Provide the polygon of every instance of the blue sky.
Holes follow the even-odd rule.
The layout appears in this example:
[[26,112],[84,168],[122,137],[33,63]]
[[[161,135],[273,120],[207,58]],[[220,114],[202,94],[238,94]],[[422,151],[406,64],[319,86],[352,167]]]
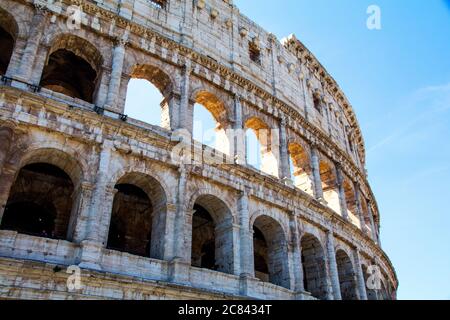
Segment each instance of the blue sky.
[[[400,285],[398,299],[450,299],[450,208],[450,145],[450,1],[438,0],[338,0],[285,0],[281,1],[265,0],[235,0],[234,2],[244,14],[281,38],[293,33],[312,51],[343,89],[356,111],[366,143],[369,178],[380,208],[382,220],[382,244],[397,270]],[[382,30],[368,30],[366,26],[368,6],[374,4],[381,8]],[[130,94],[134,101],[144,101],[142,86],[138,86]],[[145,119],[144,111],[140,108],[141,116],[134,109],[130,115]]]

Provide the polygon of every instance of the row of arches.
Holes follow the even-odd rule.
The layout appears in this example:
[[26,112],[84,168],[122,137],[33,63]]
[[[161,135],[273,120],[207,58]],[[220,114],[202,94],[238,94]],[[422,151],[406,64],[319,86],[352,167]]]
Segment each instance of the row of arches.
[[[320,157],[319,168],[315,169],[312,163],[310,147],[293,139],[288,143],[287,148],[290,169],[289,177],[283,177],[280,151],[279,128],[273,129],[274,125],[258,116],[246,114],[242,122],[242,127],[244,138],[245,162],[265,173],[281,178],[290,178],[296,187],[313,196],[323,198],[330,208],[353,222],[363,230],[372,233],[372,237],[376,239],[376,233],[372,225],[367,202],[362,196],[358,196],[353,182],[347,177],[340,181],[334,164],[325,157]],[[87,40],[72,34],[62,34],[54,38],[51,42],[39,82],[40,87],[91,103],[95,104],[104,72],[104,58],[97,48]],[[173,75],[159,67],[149,64],[135,64],[128,62],[123,75],[125,91],[124,113],[167,129],[174,129],[176,121],[173,115],[177,97],[173,93],[178,90]],[[231,156],[235,151],[235,139],[243,139],[228,132],[236,128],[231,119],[236,118],[237,111],[233,111],[214,90],[197,89],[192,85],[187,115],[192,121],[192,132],[195,139]],[[2,50],[0,50],[0,74],[6,74],[14,49],[18,29],[13,17],[0,8],[0,34]],[[319,180],[315,180],[313,170],[319,170]],[[323,195],[317,194],[316,188],[322,189]]]
[[[80,182],[82,178],[82,170],[78,162],[63,152],[55,149],[41,149],[19,161],[22,165],[16,174],[10,190],[1,222],[0,228],[39,237],[68,240],[72,238],[77,214]],[[158,180],[146,174],[132,172],[124,175],[116,181],[106,247],[109,249],[145,257],[163,260],[164,254],[165,220],[167,216],[167,196],[164,188]],[[234,261],[236,236],[233,232],[233,215],[228,205],[216,196],[202,193],[194,198],[188,225],[191,226],[191,251],[190,258],[192,267],[203,268],[233,274],[235,269]],[[291,277],[289,265],[290,253],[288,237],[281,223],[272,217],[262,214],[253,219],[249,227],[253,235],[253,264],[255,278],[286,288],[291,288]],[[304,289],[319,299],[328,299],[330,292],[330,279],[326,251],[318,237],[306,232],[300,239],[301,256]],[[336,256],[342,299],[354,299],[358,298],[354,264],[345,250],[337,250]]]

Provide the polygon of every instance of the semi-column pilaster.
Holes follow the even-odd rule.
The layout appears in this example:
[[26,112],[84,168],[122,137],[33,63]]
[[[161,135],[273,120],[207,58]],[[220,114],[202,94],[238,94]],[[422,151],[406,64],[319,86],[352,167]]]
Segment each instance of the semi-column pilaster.
[[342,170],[340,166],[336,165],[337,184],[338,188],[339,199],[341,214],[344,219],[348,220],[349,218],[347,208],[346,198],[345,194],[344,183],[344,178]]
[[117,109],[117,105],[119,92],[121,84],[125,54],[127,41],[127,37],[126,36],[118,40],[113,50],[112,66],[109,85],[105,106],[106,108],[111,109]]
[[242,276],[247,276],[254,277],[254,268],[252,246],[253,239],[253,235],[250,229],[249,202],[248,191],[244,190],[240,195],[238,201],[238,212],[240,228],[240,270]]
[[31,77],[34,64],[37,54],[40,42],[45,28],[47,13],[46,9],[36,5],[35,13],[32,19],[30,26],[27,42],[21,58],[19,67],[16,76],[19,79],[28,83]]
[[192,70],[190,61],[187,61],[182,70],[182,78],[180,91],[181,93],[180,106],[179,111],[180,113],[178,118],[179,122],[177,128],[180,129],[184,129],[188,131],[192,136],[193,126],[193,120],[191,116],[190,107],[189,86],[190,88],[190,77]]
[[365,282],[362,268],[360,260],[360,253],[358,249],[357,248],[354,252],[354,258],[356,273],[357,282],[359,295],[359,299],[362,300],[367,300],[367,295]]
[[340,288],[340,284],[337,266],[334,240],[334,236],[332,231],[328,231],[327,234],[327,249],[329,268],[330,274],[329,274],[332,286],[333,292],[333,296],[335,300],[342,300],[342,298]]
[[245,137],[245,133],[243,121],[242,108],[241,99],[239,95],[235,95],[234,99],[235,111],[235,119],[233,129],[234,129],[233,133],[234,143],[234,155],[236,164],[245,165],[246,163],[246,156]]
[[370,222],[371,231],[372,235],[372,239],[376,242],[375,243],[379,244],[379,241],[377,232],[375,224],[373,215],[372,206],[370,201],[367,201],[368,213],[369,218]]
[[304,286],[303,271],[302,256],[301,258],[300,238],[298,221],[295,215],[293,213],[290,217],[290,227],[291,239],[290,244],[292,255],[291,260],[292,258],[292,269],[291,273],[293,276],[293,285],[290,285],[296,293],[303,293],[305,290]]
[[315,198],[320,200],[324,200],[320,171],[319,152],[315,146],[311,146],[311,164],[313,175],[314,190],[314,194]]
[[280,171],[279,175],[281,179],[282,179],[287,183],[293,184],[292,183],[290,172],[289,157],[287,141],[286,122],[285,118],[283,117],[280,122],[279,134],[280,154]]
[[360,187],[358,183],[355,183],[354,186],[355,191],[356,205],[358,216],[360,220],[361,230],[364,234],[367,234],[367,231],[365,225],[366,225],[365,220],[364,213],[362,207],[362,205],[360,199]]

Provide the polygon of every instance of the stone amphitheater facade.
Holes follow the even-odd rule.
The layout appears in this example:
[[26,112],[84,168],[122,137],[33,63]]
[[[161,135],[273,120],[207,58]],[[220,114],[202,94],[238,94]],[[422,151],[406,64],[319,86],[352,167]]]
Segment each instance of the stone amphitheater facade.
[[[394,268],[379,243],[380,214],[366,175],[364,142],[354,111],[338,85],[306,47],[294,35],[280,41],[240,13],[231,0],[1,0],[0,5],[0,205],[0,299],[314,299],[395,299],[398,282]],[[127,117],[124,109],[128,82],[133,78],[146,79],[159,89],[163,97],[161,127]],[[216,150],[197,144],[190,147],[194,104],[202,104],[213,116],[225,144]],[[253,130],[260,140],[262,165],[258,170],[246,163],[245,131]],[[79,266],[81,285],[69,286],[73,273]]]

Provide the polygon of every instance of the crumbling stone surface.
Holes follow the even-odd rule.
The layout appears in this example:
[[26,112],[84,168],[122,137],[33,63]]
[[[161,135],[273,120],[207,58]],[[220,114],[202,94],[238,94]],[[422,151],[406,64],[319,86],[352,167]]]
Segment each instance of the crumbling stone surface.
[[[67,1],[47,3],[42,0],[3,0],[0,6],[0,147],[0,298],[64,299],[395,299],[398,283],[394,269],[379,242],[380,214],[365,173],[365,152],[362,134],[351,106],[337,84],[307,48],[294,35],[280,41],[240,13],[231,0],[167,1],[141,0]],[[149,80],[162,93],[162,125],[158,127],[126,117],[124,108],[128,82],[134,78]],[[180,162],[173,151],[184,142],[174,138],[180,132],[191,134],[193,130],[193,111],[195,102],[203,105],[215,119],[221,143],[214,152],[201,146],[194,148],[194,162]],[[246,164],[245,130],[254,130],[261,145],[261,171]],[[81,267],[81,287],[74,290],[67,286],[68,274],[63,271],[72,266]],[[374,266],[380,276],[378,288],[368,287],[366,283],[372,282]],[[83,10],[80,24],[70,21],[73,10]],[[220,158],[226,162],[209,161]]]

